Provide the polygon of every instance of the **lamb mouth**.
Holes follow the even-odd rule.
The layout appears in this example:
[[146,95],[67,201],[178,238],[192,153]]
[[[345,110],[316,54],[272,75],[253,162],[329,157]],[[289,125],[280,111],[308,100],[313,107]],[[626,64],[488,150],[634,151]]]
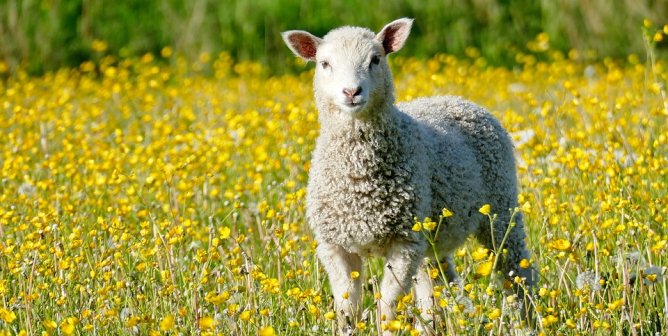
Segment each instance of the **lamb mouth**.
[[359,101],[345,101],[343,105],[348,108],[353,109],[358,109],[366,104],[366,101],[361,100]]

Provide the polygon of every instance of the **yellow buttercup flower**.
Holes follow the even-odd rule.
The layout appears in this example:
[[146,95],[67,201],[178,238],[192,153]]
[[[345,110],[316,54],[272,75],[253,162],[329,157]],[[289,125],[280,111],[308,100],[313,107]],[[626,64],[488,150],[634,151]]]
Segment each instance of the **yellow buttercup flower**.
[[401,321],[397,320],[393,320],[384,324],[383,327],[384,330],[394,331],[398,331],[402,329],[403,325],[403,324]]
[[433,221],[428,217],[424,219],[426,220],[422,223],[423,228],[426,230],[431,231],[435,229],[437,224],[437,223]]
[[56,322],[52,320],[44,320],[42,323],[42,324],[45,328],[46,329],[50,331],[56,329],[58,326]]
[[0,308],[0,319],[1,319],[7,323],[12,323],[17,318],[15,313],[12,311],[4,308]]
[[444,208],[441,215],[443,218],[447,218],[453,216],[454,214],[453,212],[446,208]]
[[328,311],[328,312],[324,314],[324,317],[329,320],[331,320],[335,319],[336,315],[333,311]]
[[484,247],[480,247],[471,253],[471,255],[473,260],[475,261],[479,261],[487,258],[489,254],[489,249],[483,248]]
[[245,310],[239,314],[239,319],[243,321],[247,321],[249,320],[251,316],[251,312],[247,310]]
[[68,317],[61,321],[60,326],[60,330],[63,334],[68,335],[73,335],[75,332],[76,324],[78,323],[78,319],[74,317]]
[[275,336],[276,334],[275,330],[274,328],[270,326],[265,326],[267,327],[262,327],[258,332],[258,336]]
[[548,246],[552,249],[560,251],[565,251],[570,249],[571,245],[571,244],[568,240],[564,239],[557,239],[548,243]]
[[484,204],[479,210],[479,212],[485,215],[490,215],[491,207],[489,204]]
[[163,331],[169,331],[173,329],[175,325],[175,319],[173,315],[167,315],[160,321],[159,326],[160,330]]
[[483,277],[488,275],[492,273],[493,263],[490,261],[485,261],[480,264],[476,267],[475,272],[478,275]]
[[208,316],[204,316],[199,319],[199,323],[198,324],[200,329],[205,330],[211,330],[215,327],[216,323],[216,322],[213,317]]

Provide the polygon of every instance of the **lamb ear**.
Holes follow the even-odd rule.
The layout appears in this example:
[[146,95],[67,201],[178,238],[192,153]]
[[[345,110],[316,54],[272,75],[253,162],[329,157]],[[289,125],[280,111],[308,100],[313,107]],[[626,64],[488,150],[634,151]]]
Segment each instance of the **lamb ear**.
[[388,54],[400,50],[409,36],[413,21],[413,19],[403,18],[394,21],[388,24],[376,35],[375,39],[382,44],[386,54]]
[[294,54],[309,62],[315,60],[317,48],[323,40],[305,31],[297,30],[292,30],[281,33],[284,41]]

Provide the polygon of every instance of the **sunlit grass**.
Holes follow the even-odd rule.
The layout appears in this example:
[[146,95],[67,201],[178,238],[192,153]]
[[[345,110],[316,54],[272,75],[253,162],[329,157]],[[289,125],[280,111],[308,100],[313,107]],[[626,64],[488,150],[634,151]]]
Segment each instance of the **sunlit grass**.
[[[0,329],[9,334],[144,334],[298,335],[331,333],[335,317],[328,283],[314,253],[314,244],[304,219],[304,198],[311,150],[317,133],[317,113],[312,102],[310,73],[270,78],[258,63],[235,63],[227,56],[202,55],[198,63],[167,67],[150,55],[138,59],[101,61],[32,78],[19,73],[0,83]],[[665,87],[668,71],[660,61],[652,67],[632,55],[627,62],[606,61],[586,65],[574,51],[570,55],[550,54],[548,62],[539,62],[531,55],[519,55],[523,69],[485,68],[483,59],[462,60],[440,54],[424,62],[408,58],[393,58],[398,100],[438,94],[458,94],[489,108],[515,136],[522,188],[519,202],[528,222],[529,245],[534,257],[525,266],[534,265],[541,276],[534,297],[537,330],[547,335],[607,335],[620,329],[628,333],[665,330],[668,205],[668,114]],[[493,255],[472,241],[456,252],[457,272],[463,277],[463,289],[440,284],[435,291],[440,330],[452,334],[506,334],[522,329],[514,303],[518,298],[504,295],[502,277],[491,270]],[[377,334],[374,305],[380,263],[373,260],[362,275],[369,278],[365,300],[368,318],[357,325],[361,334]],[[401,299],[399,319],[386,326],[397,333],[412,334],[412,297]],[[442,269],[429,272],[437,280]],[[418,228],[434,229],[433,222]],[[492,214],[500,209],[480,209]]]

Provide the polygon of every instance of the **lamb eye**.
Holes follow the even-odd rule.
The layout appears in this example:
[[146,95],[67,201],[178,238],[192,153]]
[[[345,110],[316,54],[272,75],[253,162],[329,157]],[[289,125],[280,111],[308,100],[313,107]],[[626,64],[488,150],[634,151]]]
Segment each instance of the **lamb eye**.
[[375,55],[371,58],[371,62],[370,65],[378,65],[380,61],[380,57],[376,55]]
[[325,61],[321,61],[323,62],[320,62],[321,66],[323,69],[327,69],[331,67],[330,66],[329,62]]

